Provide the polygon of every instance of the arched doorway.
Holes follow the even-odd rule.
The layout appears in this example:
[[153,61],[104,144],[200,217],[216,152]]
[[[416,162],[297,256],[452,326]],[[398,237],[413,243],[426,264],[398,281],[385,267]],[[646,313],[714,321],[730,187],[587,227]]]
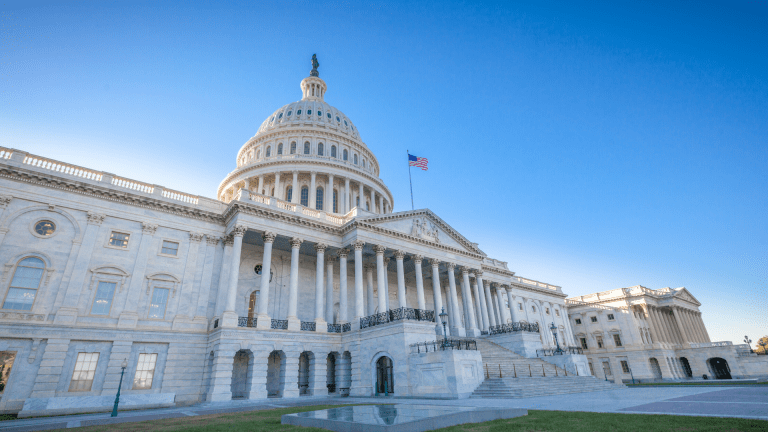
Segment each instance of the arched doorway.
[[387,356],[383,356],[376,361],[376,375],[377,379],[376,386],[376,393],[381,394],[394,393],[393,372],[393,364],[391,359]]
[[655,379],[662,379],[662,373],[657,359],[655,358],[651,358],[649,359],[651,367],[651,370]]
[[732,379],[729,367],[726,360],[722,358],[717,357],[715,358],[711,358],[707,361],[713,374],[716,379]]
[[307,396],[311,394],[309,385],[310,381],[310,364],[312,353],[308,352],[302,352],[299,359],[299,377],[298,381],[299,393],[300,396]]
[[268,358],[267,381],[266,385],[268,397],[282,397],[285,383],[285,365],[286,355],[281,351],[272,351]]
[[685,373],[686,377],[690,378],[693,376],[692,369],[687,358],[681,356],[680,361],[682,365],[684,373]]
[[231,390],[233,399],[247,399],[248,397],[249,382],[251,377],[248,371],[251,358],[250,352],[245,350],[240,350],[235,354],[233,364],[233,371],[231,381]]
[[329,394],[333,394],[337,392],[338,385],[337,384],[337,373],[336,369],[337,361],[337,353],[331,353],[327,356],[326,365],[327,366],[326,373],[326,384]]

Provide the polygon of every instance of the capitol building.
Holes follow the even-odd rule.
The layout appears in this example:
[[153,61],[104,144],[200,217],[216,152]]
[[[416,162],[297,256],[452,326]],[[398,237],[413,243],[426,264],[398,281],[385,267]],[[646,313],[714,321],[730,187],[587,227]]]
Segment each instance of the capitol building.
[[328,85],[319,76],[316,60],[309,76],[300,81],[301,100],[282,106],[269,116],[234,156],[234,169],[217,185],[216,200],[0,146],[0,412],[34,416],[111,410],[119,385],[123,408],[167,407],[228,400],[330,396],[513,397],[619,388],[631,380],[733,379],[768,375],[767,356],[754,356],[746,346],[710,341],[695,298],[685,288],[653,290],[639,286],[571,298],[558,285],[519,275],[502,259],[491,257],[429,209],[393,212],[395,198],[380,177],[381,167],[371,148],[348,115],[326,102]]

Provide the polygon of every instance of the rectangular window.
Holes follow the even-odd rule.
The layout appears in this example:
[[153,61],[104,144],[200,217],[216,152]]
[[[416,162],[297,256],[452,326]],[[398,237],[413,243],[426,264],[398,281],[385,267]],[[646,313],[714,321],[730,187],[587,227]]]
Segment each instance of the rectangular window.
[[615,319],[613,314],[608,314],[607,316],[609,321],[612,320],[614,320]]
[[523,307],[522,303],[518,303],[518,310],[523,311]]
[[169,289],[163,288],[155,288],[153,291],[152,297],[150,305],[148,318],[160,319],[164,319],[165,310],[168,297]]
[[133,389],[151,389],[157,358],[157,353],[149,354],[141,353],[139,356],[134,380]]
[[580,338],[582,348],[584,349],[588,349],[587,341],[586,338]]
[[99,357],[99,353],[86,353],[82,352],[78,354],[72,378],[69,389],[70,392],[79,391],[90,391],[91,389]]
[[92,308],[91,314],[96,315],[108,315],[110,311],[111,305],[116,286],[116,283],[112,282],[99,282],[96,294]]
[[167,241],[165,239],[162,244],[161,254],[176,256],[178,252],[179,244],[178,242]]
[[630,372],[628,364],[629,363],[625,360],[623,360],[619,363],[621,363],[621,366],[624,373],[628,373]]
[[621,347],[622,345],[620,337],[620,335],[616,334],[614,334],[613,337],[614,342],[617,347]]
[[555,312],[556,316],[560,317],[558,316],[560,316],[559,310],[556,309]]
[[590,372],[593,377],[595,374],[594,370],[593,365],[590,361],[588,364],[589,364]]
[[546,315],[550,315],[550,311],[549,308],[545,308],[545,311]]
[[590,317],[591,321],[591,322],[596,323],[597,321],[597,317],[593,316],[594,317]]
[[582,324],[581,323],[581,319],[577,318],[576,317],[575,322],[578,325]]
[[110,236],[109,245],[114,247],[127,248],[130,235],[128,234],[116,232],[113,231]]
[[603,340],[601,336],[597,336],[596,339],[598,347],[599,348],[603,348]]

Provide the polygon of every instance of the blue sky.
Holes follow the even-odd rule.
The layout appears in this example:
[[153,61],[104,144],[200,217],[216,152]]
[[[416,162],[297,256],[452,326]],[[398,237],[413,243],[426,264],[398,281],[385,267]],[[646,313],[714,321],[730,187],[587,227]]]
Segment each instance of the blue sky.
[[311,54],[318,53],[321,77],[329,84],[325,100],[348,114],[380,161],[381,175],[395,196],[395,211],[410,210],[406,150],[430,159],[430,171],[413,173],[416,208],[427,206],[493,257],[505,260],[516,274],[563,286],[568,295],[577,295],[640,284],[652,289],[685,286],[703,303],[702,312],[712,339],[739,342],[746,333],[755,340],[768,332],[768,197],[768,27],[767,2],[529,2],[233,2],[32,1],[4,2],[0,4],[0,145],[210,197],[223,177],[235,167],[235,153],[275,109],[300,98],[299,81],[309,74]]

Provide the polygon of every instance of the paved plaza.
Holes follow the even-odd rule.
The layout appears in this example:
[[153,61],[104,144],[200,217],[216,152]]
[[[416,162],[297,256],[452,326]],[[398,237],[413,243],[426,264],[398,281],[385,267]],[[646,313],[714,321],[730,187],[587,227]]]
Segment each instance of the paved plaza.
[[[536,410],[551,410],[619,413],[665,414],[747,418],[768,420],[768,387],[758,386],[730,387],[650,387],[628,388],[607,391],[573,394],[568,399],[556,395],[522,399],[470,399],[450,400],[416,399],[420,401],[428,401],[430,405],[517,408]],[[302,397],[291,399],[279,399],[255,402],[249,400],[199,404],[187,407],[121,412],[118,418],[111,418],[109,413],[26,419],[0,422],[0,432],[16,432],[68,428],[124,422],[130,422],[280,408],[315,405],[353,404],[390,402],[401,403],[405,398],[325,398]]]

